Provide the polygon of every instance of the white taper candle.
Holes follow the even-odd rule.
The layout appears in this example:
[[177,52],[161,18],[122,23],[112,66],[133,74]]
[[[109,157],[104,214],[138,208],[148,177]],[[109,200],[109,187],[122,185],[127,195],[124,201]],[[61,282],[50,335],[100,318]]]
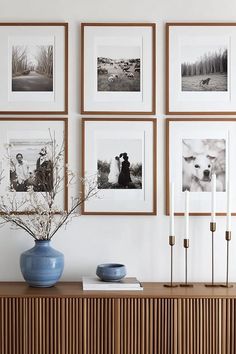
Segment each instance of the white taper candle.
[[185,238],[188,239],[189,239],[189,191],[186,190],[185,193]]
[[212,191],[211,196],[212,194],[211,205],[211,221],[214,222],[215,222],[215,217],[216,201],[216,176],[217,175],[213,174],[212,179],[212,184],[211,182],[212,187]]

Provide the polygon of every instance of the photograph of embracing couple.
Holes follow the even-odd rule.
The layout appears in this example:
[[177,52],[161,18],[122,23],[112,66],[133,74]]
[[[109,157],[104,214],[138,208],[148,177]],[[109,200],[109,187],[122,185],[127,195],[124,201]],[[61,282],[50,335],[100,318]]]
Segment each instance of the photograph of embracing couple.
[[[124,140],[119,142],[108,140],[101,141],[98,145],[98,152],[99,156],[97,161],[98,175],[98,189],[142,189],[142,140]],[[112,153],[115,149],[119,151],[117,145],[119,145],[129,149],[123,150],[126,152],[121,152],[112,156],[111,157]]]

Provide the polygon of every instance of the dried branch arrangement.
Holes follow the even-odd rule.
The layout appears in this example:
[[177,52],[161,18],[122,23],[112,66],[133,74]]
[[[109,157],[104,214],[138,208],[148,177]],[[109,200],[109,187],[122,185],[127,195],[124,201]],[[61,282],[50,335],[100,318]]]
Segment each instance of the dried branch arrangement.
[[[54,136],[49,131],[50,137],[50,141],[44,148],[47,156],[44,160],[44,165],[39,166],[32,176],[27,180],[26,191],[21,193],[16,192],[12,183],[4,195],[0,196],[0,226],[10,223],[13,228],[22,229],[28,234],[36,240],[51,240],[54,235],[63,227],[65,227],[72,218],[79,215],[81,205],[86,201],[97,194],[96,179],[93,177],[84,179],[80,177],[78,173],[70,171],[64,163],[65,150],[64,145],[64,141],[59,147]],[[78,197],[71,197],[68,209],[63,211],[58,205],[58,197],[62,195],[65,187],[68,186],[68,189],[74,185],[82,184],[86,185],[84,194],[80,192]],[[9,152],[12,146],[6,146],[6,155],[11,169],[11,173],[15,173],[15,167]],[[0,180],[5,178],[3,171],[0,176]]]

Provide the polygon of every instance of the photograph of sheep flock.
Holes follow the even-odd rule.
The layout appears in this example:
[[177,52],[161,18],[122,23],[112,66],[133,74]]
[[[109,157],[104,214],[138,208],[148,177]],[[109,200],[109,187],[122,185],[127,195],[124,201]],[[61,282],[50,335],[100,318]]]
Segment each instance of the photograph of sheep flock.
[[97,147],[97,184],[99,189],[142,189],[142,140],[136,139],[104,139],[98,140]]
[[53,91],[53,45],[12,45],[12,91],[39,91],[43,92]]
[[181,64],[182,87],[182,91],[227,91],[228,87],[227,82],[227,66],[228,68],[227,57],[228,51],[226,45],[216,45],[208,46],[204,45],[200,46],[186,45],[182,47]]
[[140,68],[141,48],[137,46],[124,46],[98,46],[97,51],[97,91],[109,91],[138,92],[141,90],[140,77]]

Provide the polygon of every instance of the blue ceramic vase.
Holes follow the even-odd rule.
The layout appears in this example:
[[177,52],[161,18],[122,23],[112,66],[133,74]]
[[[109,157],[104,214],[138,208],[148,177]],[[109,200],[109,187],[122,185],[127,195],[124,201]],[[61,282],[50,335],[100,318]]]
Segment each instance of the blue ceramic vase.
[[36,240],[34,247],[22,253],[20,259],[20,266],[22,274],[24,278],[29,285],[33,287],[50,287],[57,283],[61,276],[64,268],[64,255],[60,252],[52,248],[49,240]]

